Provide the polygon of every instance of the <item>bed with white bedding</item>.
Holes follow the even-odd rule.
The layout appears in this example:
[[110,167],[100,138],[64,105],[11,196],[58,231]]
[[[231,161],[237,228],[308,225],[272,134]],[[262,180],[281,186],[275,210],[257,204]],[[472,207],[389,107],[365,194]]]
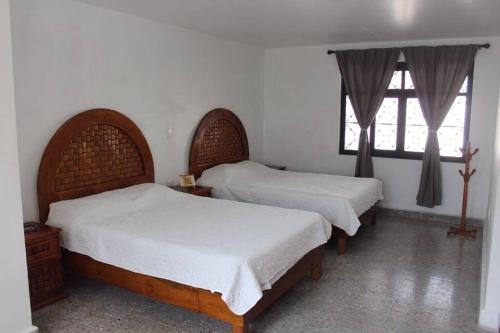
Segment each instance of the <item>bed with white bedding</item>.
[[68,250],[86,255],[98,261],[135,272],[221,293],[223,300],[235,314],[242,315],[251,309],[262,296],[263,290],[269,289],[282,275],[311,250],[327,242],[332,228],[319,214],[201,197],[185,194],[157,184],[143,184],[78,199],[52,203],[47,224],[62,229],[62,246]]
[[199,185],[212,187],[212,195],[218,198],[231,200],[318,212],[333,225],[344,230],[349,236],[353,236],[357,231],[360,225],[358,217],[383,198],[381,181],[371,178],[360,178],[332,175],[284,171],[276,170],[256,162],[250,161],[243,161],[236,163],[219,165],[203,171],[202,176],[196,181]]
[[44,152],[39,169],[37,187],[40,222],[62,227],[63,261],[67,268],[86,277],[103,281],[157,300],[185,308],[231,324],[233,333],[247,333],[249,321],[268,308],[273,302],[305,276],[320,279],[325,244],[332,227],[318,214],[192,196],[174,191],[162,185],[154,185],[154,164],[148,144],[140,129],[127,117],[116,111],[105,109],[93,109],[76,115],[61,126],[51,139]]
[[217,198],[311,211],[320,213],[334,226],[332,235],[338,239],[338,254],[344,254],[346,238],[355,234],[360,226],[360,220],[370,220],[375,223],[377,202],[383,199],[382,183],[376,179],[350,177],[322,174],[304,173],[274,170],[261,164],[249,161],[249,148],[245,129],[239,118],[228,109],[216,109],[207,113],[199,124],[192,141],[189,162],[189,172],[198,177],[197,184],[213,187],[212,194]]

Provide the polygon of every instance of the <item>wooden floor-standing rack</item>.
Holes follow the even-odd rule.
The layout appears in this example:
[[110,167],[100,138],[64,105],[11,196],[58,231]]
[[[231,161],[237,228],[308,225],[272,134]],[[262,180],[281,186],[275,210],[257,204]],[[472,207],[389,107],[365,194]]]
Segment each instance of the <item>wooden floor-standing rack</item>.
[[468,143],[467,147],[464,153],[465,167],[465,171],[459,170],[459,173],[462,177],[464,181],[463,197],[462,206],[462,211],[460,223],[458,227],[450,227],[448,232],[448,236],[453,235],[459,235],[459,236],[475,238],[476,236],[477,229],[467,229],[466,226],[467,204],[468,200],[468,185],[469,181],[472,176],[477,171],[474,169],[470,170],[470,162],[472,159],[472,157],[480,150],[476,148],[473,152],[470,143]]

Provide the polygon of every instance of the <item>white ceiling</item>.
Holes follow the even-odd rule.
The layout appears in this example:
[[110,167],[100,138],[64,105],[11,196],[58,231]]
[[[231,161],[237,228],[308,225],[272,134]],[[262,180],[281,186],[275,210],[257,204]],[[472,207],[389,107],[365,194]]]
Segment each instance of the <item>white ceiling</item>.
[[83,2],[179,26],[236,41],[268,48],[351,42],[372,41],[406,40],[500,35],[500,0],[79,0]]

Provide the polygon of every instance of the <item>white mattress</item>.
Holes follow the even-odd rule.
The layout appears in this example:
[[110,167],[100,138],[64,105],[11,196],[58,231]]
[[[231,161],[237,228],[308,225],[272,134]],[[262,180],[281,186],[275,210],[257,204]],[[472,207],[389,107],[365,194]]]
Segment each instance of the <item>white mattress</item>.
[[262,291],[268,288],[309,251],[326,242],[331,234],[331,227],[319,214],[194,196],[174,191],[162,185],[144,184],[78,199],[51,203],[48,224],[62,228],[62,246],[72,251],[87,255],[96,260],[132,271],[222,293],[222,298],[233,312],[239,315],[246,313],[262,296]]
[[289,208],[318,212],[332,224],[342,229],[351,236],[356,233],[360,225],[358,217],[378,201],[383,199],[382,182],[373,178],[361,178],[321,174],[281,171],[273,169],[252,161],[244,161],[239,163],[229,164],[224,164],[205,170],[202,175],[197,181],[198,184],[213,187],[212,196],[219,198]]

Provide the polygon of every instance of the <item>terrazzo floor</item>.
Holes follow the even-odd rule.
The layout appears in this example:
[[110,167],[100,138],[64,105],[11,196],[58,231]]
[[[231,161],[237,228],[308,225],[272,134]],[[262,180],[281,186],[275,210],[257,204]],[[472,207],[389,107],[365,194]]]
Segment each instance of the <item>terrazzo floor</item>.
[[[364,226],[355,238],[349,241],[346,255],[340,256],[336,255],[335,244],[330,245],[323,263],[324,267],[323,278],[317,282],[306,278],[281,298],[266,312],[251,324],[252,332],[460,332],[484,332],[477,327],[478,318],[481,250],[481,238],[474,241],[446,237],[447,224],[381,216],[377,226]],[[66,283],[68,298],[33,314],[33,321],[41,333],[78,332],[131,332],[135,333],[164,332],[230,332],[230,326],[202,315],[157,302],[116,287],[74,276],[68,276]]]

